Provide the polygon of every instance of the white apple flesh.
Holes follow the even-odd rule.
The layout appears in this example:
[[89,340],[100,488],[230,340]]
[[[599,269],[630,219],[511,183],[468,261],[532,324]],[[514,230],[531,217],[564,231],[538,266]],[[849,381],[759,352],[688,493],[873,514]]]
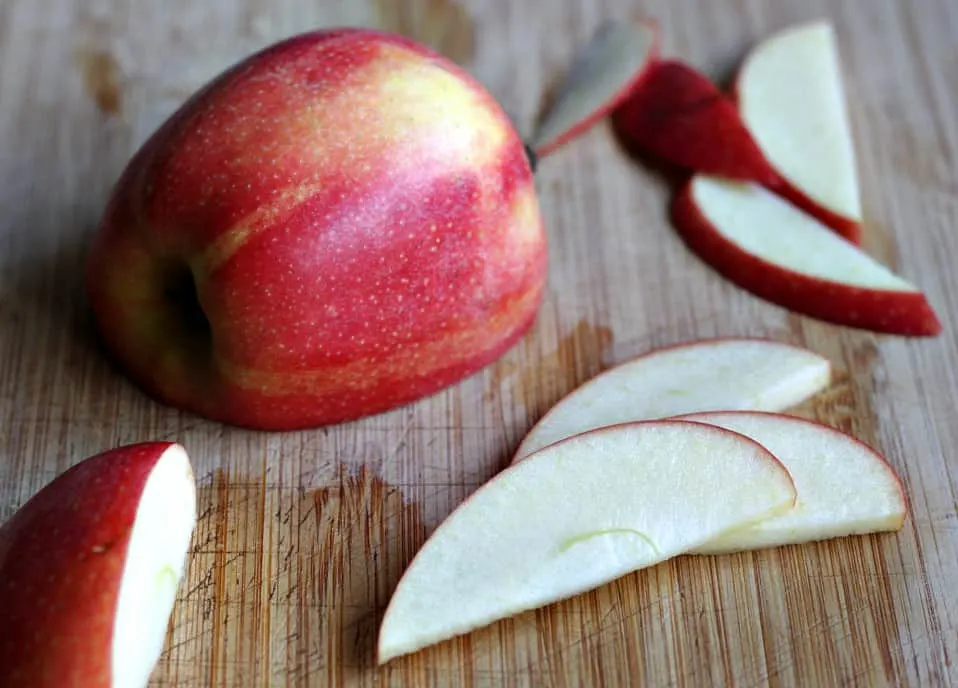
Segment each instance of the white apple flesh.
[[127,551],[116,610],[112,654],[113,681],[116,686],[145,686],[162,650],[178,587],[185,570],[187,555],[196,520],[196,495],[193,474],[187,454],[179,445],[174,445],[159,460],[143,488]]
[[697,340],[686,344],[657,349],[602,372],[561,399],[526,435],[514,457],[513,463],[548,445],[581,432],[619,423],[657,419],[694,412],[726,410],[748,410],[781,411],[798,404],[825,388],[831,381],[831,365],[827,359],[809,350],[769,340],[744,338]]
[[704,424],[674,421],[619,425],[581,434],[546,448],[488,481],[460,506],[432,534],[403,575],[388,606],[379,634],[378,659],[381,663],[513,615],[587,591],[630,572],[665,561],[728,532],[787,511],[794,504],[795,490],[787,471],[762,446],[739,434]]
[[896,531],[902,527],[907,511],[905,496],[899,479],[888,463],[875,451],[855,438],[828,426],[791,416],[753,412],[720,412],[686,415],[678,419],[704,423],[737,432],[757,441],[783,463],[795,483],[798,498],[793,508],[786,513],[719,537],[695,549],[697,554],[715,554],[798,544],[847,536]]
[[816,204],[853,224],[861,221],[862,214],[856,156],[834,26],[824,21],[815,21],[790,27],[761,42],[746,57],[736,80],[736,97],[743,120],[766,157],[784,178]]

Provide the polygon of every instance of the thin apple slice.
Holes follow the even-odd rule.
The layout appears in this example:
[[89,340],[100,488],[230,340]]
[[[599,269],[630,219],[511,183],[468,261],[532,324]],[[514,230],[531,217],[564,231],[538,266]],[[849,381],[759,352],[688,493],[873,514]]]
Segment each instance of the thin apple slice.
[[686,243],[704,260],[725,277],[762,298],[797,312],[838,324],[892,334],[916,336],[934,336],[942,330],[938,319],[922,292],[816,220],[762,187],[697,175],[677,195],[673,204],[673,221]]
[[735,88],[736,98],[743,120],[766,157],[781,175],[785,183],[771,188],[856,244],[860,238],[862,214],[857,164],[834,26],[823,20],[789,27],[761,42],[746,57],[737,76]]
[[527,434],[514,456],[513,463],[548,445],[584,431],[620,423],[660,419],[686,413],[723,410],[752,410],[781,411],[798,404],[825,388],[831,381],[831,365],[827,359],[806,349],[764,339],[725,338],[699,340],[653,350],[602,372],[567,395],[551,408]]
[[631,21],[608,20],[600,25],[591,41],[580,51],[558,88],[553,102],[527,143],[539,158],[546,156],[577,135],[585,131],[612,111],[641,79],[658,54],[659,46],[659,27],[653,20],[642,19]]
[[828,426],[792,416],[754,412],[717,412],[682,416],[677,419],[705,423],[740,433],[757,441],[783,463],[794,481],[797,492],[796,505],[788,512],[745,528],[730,532],[694,549],[695,554],[714,554],[805,543],[847,536],[896,531],[902,528],[907,509],[905,496],[898,476],[882,456],[855,438]]
[[786,470],[764,447],[741,435],[714,426],[677,420],[620,425],[581,434],[556,444],[503,471],[481,487],[437,528],[408,567],[391,598],[379,634],[378,659],[381,663],[516,614],[585,592],[630,572],[653,565],[697,547],[727,532],[788,511],[795,501],[794,487]]
[[0,684],[6,688],[61,688],[66,686],[138,688],[146,685],[161,653],[196,520],[195,484],[189,459],[182,446],[164,441],[124,446],[84,460],[43,487],[0,528],[0,602]]
[[752,181],[765,185],[781,185],[781,178],[763,154],[742,121],[736,106],[708,77],[683,62],[662,60],[655,63],[631,94],[613,113],[614,125],[627,147],[637,153],[643,153],[693,172],[700,172],[742,181]]

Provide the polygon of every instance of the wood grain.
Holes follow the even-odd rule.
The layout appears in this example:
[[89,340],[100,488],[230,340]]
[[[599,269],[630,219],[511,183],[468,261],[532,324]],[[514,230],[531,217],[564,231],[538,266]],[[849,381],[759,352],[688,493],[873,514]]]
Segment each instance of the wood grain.
[[[0,5],[0,457],[0,518],[5,518],[52,477],[88,455],[118,444],[154,438],[182,440],[197,464],[201,514],[189,566],[153,685],[195,687],[343,685],[486,686],[680,685],[945,686],[958,681],[958,471],[955,467],[958,396],[955,329],[958,325],[958,80],[958,6],[952,0],[858,1],[685,0],[669,3],[618,0],[353,2],[306,0],[85,0],[4,0]],[[135,148],[193,90],[229,63],[275,39],[319,25],[362,24],[409,32],[464,62],[497,96],[523,130],[529,130],[548,84],[603,18],[645,10],[664,25],[664,50],[725,76],[751,43],[788,23],[827,15],[838,27],[860,162],[869,250],[921,285],[942,317],[945,334],[924,342],[841,329],[787,313],[724,282],[686,250],[665,222],[666,185],[623,153],[602,125],[543,163],[538,179],[551,253],[550,288],[535,329],[500,361],[448,391],[406,408],[343,426],[300,433],[264,434],[228,428],[152,403],[106,363],[94,340],[80,283],[86,249],[110,187]],[[905,482],[912,510],[902,533],[713,558],[680,558],[376,669],[371,655],[381,613],[402,570],[437,522],[506,463],[525,432],[558,398],[605,367],[653,346],[719,334],[765,335],[806,345],[832,358],[842,373],[831,391],[798,411],[836,425],[884,451]]]

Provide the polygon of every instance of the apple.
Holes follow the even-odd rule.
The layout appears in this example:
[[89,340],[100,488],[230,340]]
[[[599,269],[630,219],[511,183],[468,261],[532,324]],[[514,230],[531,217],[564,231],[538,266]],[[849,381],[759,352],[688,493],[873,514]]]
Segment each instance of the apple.
[[781,411],[798,404],[825,388],[831,382],[831,364],[827,359],[807,349],[769,340],[746,338],[722,338],[698,340],[656,349],[606,370],[568,394],[550,409],[526,435],[514,457],[513,463],[548,445],[576,434],[604,426],[633,421],[651,420],[700,411],[739,410]]
[[762,41],[747,55],[736,77],[735,95],[742,118],[764,155],[781,175],[782,183],[771,188],[853,242],[860,241],[862,213],[856,157],[834,27],[827,21],[815,21],[789,27]]
[[41,489],[0,528],[0,683],[4,688],[145,687],[161,653],[197,516],[195,484],[188,455],[181,445],[165,442],[150,442],[119,447],[81,461]]
[[941,331],[940,322],[923,293],[916,287],[891,271],[809,215],[762,187],[696,175],[678,193],[673,204],[673,221],[686,243],[704,260],[725,277],[760,297],[796,312],[838,324],[892,334],[932,337]]
[[708,77],[681,61],[659,60],[613,114],[615,128],[627,147],[635,153],[647,154],[687,170],[772,186],[780,185],[781,178],[762,153],[743,122],[735,105]]
[[391,409],[446,388],[498,358],[530,328],[542,298],[547,268],[546,240],[526,148],[501,107],[475,79],[440,55],[400,36],[362,29],[345,29],[301,34],[264,49],[222,73],[174,113],[133,157],[114,188],[89,256],[86,287],[105,347],[128,376],[155,399],[223,423],[264,430],[288,430],[338,423]]
[[566,439],[531,456],[488,481],[438,526],[404,573],[388,605],[379,633],[378,659],[380,663],[522,612],[588,591],[632,571],[648,567],[704,544],[727,532],[785,512],[793,505],[796,492],[786,469],[761,446],[743,435],[705,424],[676,421],[652,421],[604,428]]
[[592,39],[579,53],[566,73],[556,93],[552,106],[540,122],[528,143],[538,157],[544,157],[592,126],[615,109],[643,79],[656,60],[660,47],[660,30],[657,23],[649,19],[638,19],[630,21],[607,20],[600,25]]
[[694,552],[700,554],[714,554],[798,544],[834,538],[900,530],[907,513],[906,501],[899,478],[884,458],[868,446],[843,432],[819,423],[787,415],[756,412],[716,412],[680,416],[676,419],[704,423],[740,433],[758,442],[782,462],[793,479],[797,493],[795,505],[790,511],[744,528],[727,533],[696,548]]

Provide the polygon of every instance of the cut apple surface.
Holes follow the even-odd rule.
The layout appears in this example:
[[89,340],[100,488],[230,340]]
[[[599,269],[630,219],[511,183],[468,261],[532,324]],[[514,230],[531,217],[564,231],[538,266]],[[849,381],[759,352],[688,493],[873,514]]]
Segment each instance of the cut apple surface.
[[726,534],[695,549],[698,554],[713,554],[804,543],[846,536],[895,531],[902,527],[907,512],[906,501],[899,478],[882,456],[860,441],[831,427],[792,416],[754,412],[717,412],[682,416],[678,419],[710,424],[740,433],[757,441],[783,463],[794,481],[797,493],[796,505],[787,513]]
[[556,444],[503,471],[481,487],[437,528],[407,568],[390,602],[381,627],[377,655],[380,663],[507,617],[587,591],[630,572],[659,563],[729,532],[789,510],[795,500],[794,486],[785,468],[762,447],[744,436],[714,426],[677,420],[620,425],[581,434]]
[[728,338],[703,340],[657,349],[602,372],[561,399],[528,433],[515,454],[514,463],[548,445],[581,432],[619,423],[659,419],[686,413],[722,410],[752,410],[781,411],[800,403],[825,388],[831,380],[831,365],[827,359],[807,349],[763,339]]
[[817,21],[788,28],[761,42],[748,55],[740,68],[735,87],[737,103],[743,119],[764,154],[786,183],[773,189],[855,243],[860,237],[862,215],[856,157],[835,32],[831,23]]
[[927,336],[937,335],[942,327],[923,293],[809,215],[760,186],[695,175],[676,196],[673,207],[674,224],[686,242],[699,256],[727,278],[758,296],[794,311],[838,324],[900,335]]
[[606,116],[630,91],[643,77],[649,65],[655,60],[659,47],[659,27],[650,20],[618,21],[608,20],[599,27],[593,38],[578,55],[558,88],[552,104],[544,115],[528,143],[538,157],[544,157]]
[[189,459],[182,446],[161,441],[121,447],[86,459],[56,478],[19,509],[0,529],[0,608],[0,684],[6,688],[61,688],[68,686],[132,688],[145,687],[160,655],[196,519],[195,483]]
[[743,122],[734,103],[711,82],[708,77],[682,62],[661,60],[656,62],[629,96],[612,114],[616,129],[632,152],[650,154],[656,158],[689,170],[745,181],[753,181],[767,186],[780,185],[781,178],[762,153]]

